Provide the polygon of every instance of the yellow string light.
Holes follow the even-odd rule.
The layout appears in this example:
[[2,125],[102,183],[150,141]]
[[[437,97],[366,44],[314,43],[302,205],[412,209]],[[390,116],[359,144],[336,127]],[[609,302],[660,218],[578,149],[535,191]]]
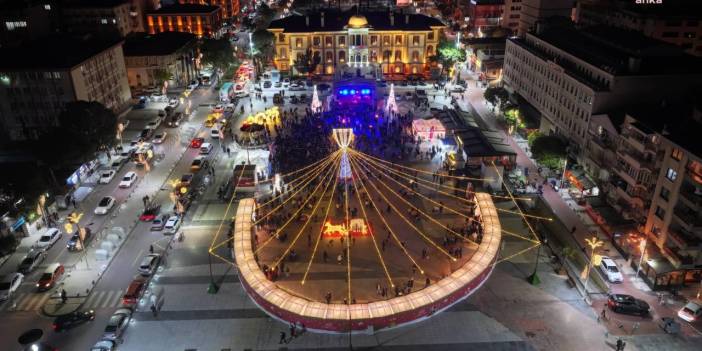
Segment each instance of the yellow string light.
[[493,161],[491,163],[493,167],[499,176],[499,179],[502,184],[505,188],[508,194],[512,199],[513,203],[516,205],[520,215],[522,216],[522,218],[527,225],[531,233],[534,237],[534,239],[540,242],[540,240],[536,234],[534,230],[528,220],[526,219],[524,214],[514,198],[513,197],[511,192],[504,182],[504,180],[501,174]]
[[[358,163],[363,166],[365,170],[369,173],[383,185],[387,189],[406,204],[415,210],[420,213],[434,223],[445,229],[456,237],[466,242],[473,244],[477,246],[478,244],[471,240],[463,236],[459,233],[453,230],[437,220],[430,215],[415,206],[394,190],[388,186],[385,182],[379,179],[374,173],[369,171],[362,163]],[[420,193],[410,189],[408,190],[414,193],[421,195]]]
[[246,167],[242,167],[237,181],[234,185],[235,187],[231,197],[225,210],[225,214],[223,215],[217,230],[210,245],[209,253],[212,253],[214,249],[218,248],[228,241],[223,241],[225,242],[214,247],[214,244],[217,240],[224,225],[224,221],[228,219],[228,214],[234,199],[236,196],[236,190],[238,186],[240,180],[244,172],[245,168]]
[[[325,157],[311,164],[299,169],[283,174],[279,175],[280,179],[294,174],[299,173],[307,169],[315,166],[320,164],[321,163],[329,160],[332,156],[338,152],[338,149],[336,152],[332,153]],[[271,176],[271,178],[260,182],[258,183],[265,183],[273,181],[274,180]]]
[[[430,174],[434,174],[434,172],[431,172],[402,165],[394,163],[366,154],[363,155],[367,155],[366,156],[381,162],[389,164],[403,168],[408,169],[421,173]],[[456,179],[481,181],[485,180],[492,181],[492,178],[479,178],[460,176],[444,175],[440,176]]]
[[[419,269],[421,274],[425,272],[421,266],[412,257],[406,249],[402,244],[397,235],[387,222],[382,213],[378,208],[367,189],[363,180],[359,175],[358,179],[365,192],[368,196],[373,207],[381,220],[390,233],[393,238],[396,242],[398,246],[405,254],[408,259]],[[350,158],[350,165],[353,174],[361,174],[352,170],[355,168],[354,163]],[[394,287],[394,284],[391,285]]]
[[[334,173],[328,174],[329,178],[323,192],[322,193],[304,224],[300,227],[299,231],[283,253],[277,260],[273,265],[273,267],[277,267],[281,261],[285,258],[291,249],[297,241],[304,230],[310,222],[316,212],[319,205],[323,199],[329,187],[333,182],[334,178]],[[338,167],[335,167],[335,171],[338,172]],[[325,181],[321,181],[320,184],[323,182]]]
[[537,243],[533,245],[516,253],[511,255],[495,261],[493,264],[493,266],[510,259],[523,254],[541,245],[541,243]]
[[[451,255],[438,245],[418,228],[406,218],[401,213],[385,196],[366,175],[366,178],[376,191],[396,213],[396,215],[403,219],[406,223],[416,231],[426,241],[452,260],[452,261],[456,261],[457,259]],[[352,162],[356,162],[355,158],[351,156]]]
[[[256,254],[275,238],[291,221],[297,217],[300,212],[304,209],[306,205],[313,196],[315,194],[316,194],[323,182],[324,181],[320,181],[316,186],[312,193],[306,198],[304,202],[295,212],[283,225],[283,226],[277,229],[275,233],[270,236],[270,238],[265,241],[263,245],[259,246],[254,253]],[[331,173],[330,171],[335,167],[331,167],[322,179],[326,179]]]

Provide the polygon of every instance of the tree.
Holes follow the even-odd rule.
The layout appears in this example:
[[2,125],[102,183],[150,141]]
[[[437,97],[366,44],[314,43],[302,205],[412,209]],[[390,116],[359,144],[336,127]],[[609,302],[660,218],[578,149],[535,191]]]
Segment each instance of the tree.
[[157,86],[163,86],[163,83],[172,79],[173,77],[172,73],[165,69],[157,69],[152,72],[152,74]]
[[202,54],[202,62],[205,64],[209,64],[216,68],[218,68],[226,71],[229,66],[233,64],[234,58],[234,53],[231,44],[228,39],[224,38],[218,39],[213,39],[205,38],[200,43],[199,49]]
[[254,61],[257,72],[261,72],[264,68],[264,64],[270,60],[273,56],[274,50],[274,35],[267,30],[263,29],[258,29],[252,33],[252,38],[254,53]]
[[531,147],[536,139],[542,136],[544,134],[537,130],[533,130],[529,132],[527,136],[527,140],[529,147]]
[[563,167],[564,160],[566,156],[566,143],[558,137],[554,136],[541,135],[533,140],[531,150],[533,156],[539,164],[543,165],[555,170]]
[[313,54],[311,49],[309,47],[305,52],[305,53],[299,56],[294,62],[294,66],[297,71],[302,74],[310,75],[315,72],[317,67],[321,61],[321,58],[317,52]]
[[505,88],[501,87],[489,87],[484,91],[484,96],[485,100],[489,102],[490,104],[499,106],[501,109],[509,100],[509,94]]
[[442,32],[437,49],[437,56],[436,60],[442,65],[442,75],[446,68],[453,66],[456,62],[462,62],[466,60],[466,55],[464,50],[456,47],[455,43],[453,41],[449,41]]
[[274,17],[276,12],[270,8],[267,4],[263,3],[258,5],[254,22],[257,28],[263,28],[267,27]]
[[58,145],[73,144],[78,154],[77,159],[82,162],[92,157],[94,153],[100,148],[112,145],[116,137],[117,123],[117,117],[113,112],[97,102],[76,101],[66,104],[63,110],[58,117],[59,123],[58,130],[52,131],[51,136],[54,140],[57,136],[62,137],[64,142]]

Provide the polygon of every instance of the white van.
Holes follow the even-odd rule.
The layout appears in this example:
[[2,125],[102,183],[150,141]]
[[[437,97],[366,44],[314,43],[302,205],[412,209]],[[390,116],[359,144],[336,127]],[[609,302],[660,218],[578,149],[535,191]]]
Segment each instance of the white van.
[[200,154],[204,154],[204,155],[208,154],[212,151],[213,147],[211,143],[203,143],[200,148]]

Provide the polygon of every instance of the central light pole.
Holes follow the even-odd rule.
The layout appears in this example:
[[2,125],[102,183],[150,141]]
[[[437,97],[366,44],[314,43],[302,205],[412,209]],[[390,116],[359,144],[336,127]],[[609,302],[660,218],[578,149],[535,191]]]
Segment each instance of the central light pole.
[[[588,260],[586,278],[584,286],[585,290],[585,299],[589,302],[588,282],[589,284],[590,272],[592,267],[595,263],[596,259],[594,253],[597,248],[604,245],[604,242],[600,240],[595,236],[590,239],[585,239],[586,242],[591,249],[591,253],[590,260]],[[597,260],[599,262],[599,256]]]

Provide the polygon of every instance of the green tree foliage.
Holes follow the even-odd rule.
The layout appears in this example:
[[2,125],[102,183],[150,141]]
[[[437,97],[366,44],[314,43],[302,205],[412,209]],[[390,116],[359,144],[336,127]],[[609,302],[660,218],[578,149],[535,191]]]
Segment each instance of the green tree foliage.
[[157,85],[158,86],[162,86],[165,81],[170,81],[173,77],[173,75],[168,70],[164,69],[157,69],[152,72],[154,80],[155,78]]
[[566,143],[558,137],[554,136],[541,135],[535,138],[534,139],[531,146],[531,151],[533,156],[539,163],[552,169],[559,169],[563,167],[565,156],[566,158]]
[[294,64],[295,69],[300,73],[309,75],[314,72],[321,61],[321,58],[318,53],[313,54],[311,49],[309,47],[299,58],[295,59]]
[[509,100],[509,94],[505,88],[501,87],[488,87],[484,93],[484,97],[490,104],[499,106],[502,108]]
[[214,67],[225,70],[234,63],[233,49],[228,39],[224,38],[218,39],[213,39],[205,38],[200,43],[199,49],[203,56],[201,61],[205,64],[210,64]]
[[543,135],[540,131],[536,130],[533,130],[528,133],[527,138],[528,145],[531,147],[533,145],[534,141],[535,140]]

